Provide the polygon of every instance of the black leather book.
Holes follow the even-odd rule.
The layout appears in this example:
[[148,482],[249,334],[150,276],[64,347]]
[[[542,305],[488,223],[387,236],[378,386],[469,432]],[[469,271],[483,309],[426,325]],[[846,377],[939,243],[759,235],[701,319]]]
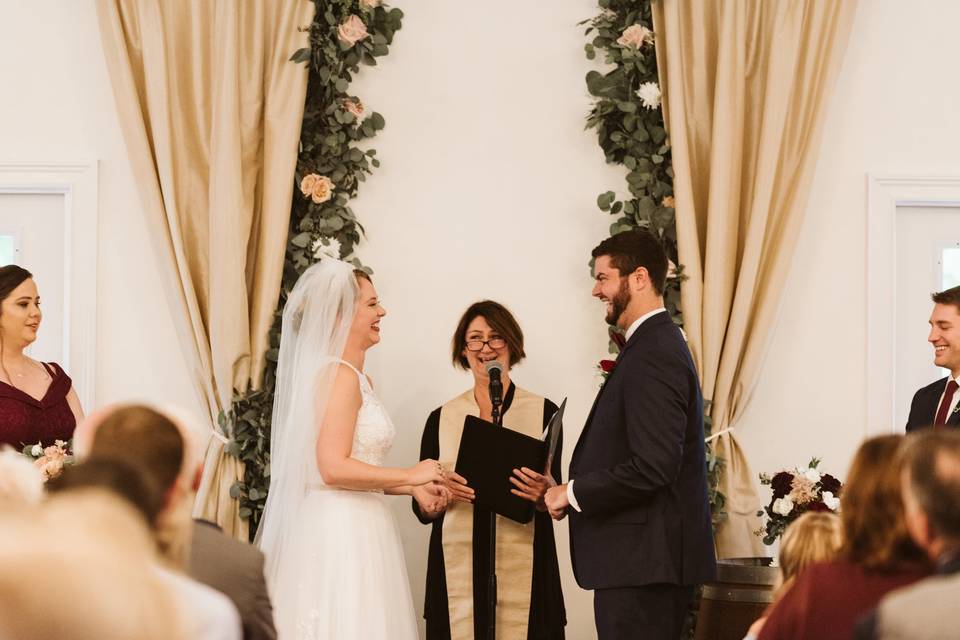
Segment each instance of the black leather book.
[[562,421],[564,401],[548,426],[552,437],[547,441],[520,433],[470,415],[465,419],[455,471],[465,478],[468,484],[476,492],[475,505],[522,523],[530,522],[534,514],[534,504],[511,493],[514,486],[510,481],[514,469],[525,467],[543,472],[548,470],[548,460],[552,458]]

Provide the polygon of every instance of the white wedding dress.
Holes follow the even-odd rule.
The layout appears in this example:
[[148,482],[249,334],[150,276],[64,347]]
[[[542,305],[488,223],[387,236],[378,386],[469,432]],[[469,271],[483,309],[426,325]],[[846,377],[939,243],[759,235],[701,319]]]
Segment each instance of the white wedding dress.
[[[277,582],[290,592],[274,594],[279,636],[283,640],[414,640],[419,637],[399,533],[387,500],[382,492],[342,490],[324,485],[318,471],[314,468],[313,477],[307,484],[306,495],[293,526],[292,553],[285,553],[281,570],[285,578]],[[347,363],[340,361],[355,371],[359,377],[362,402],[357,418],[351,457],[371,465],[382,466],[395,436],[394,425],[364,375]]]

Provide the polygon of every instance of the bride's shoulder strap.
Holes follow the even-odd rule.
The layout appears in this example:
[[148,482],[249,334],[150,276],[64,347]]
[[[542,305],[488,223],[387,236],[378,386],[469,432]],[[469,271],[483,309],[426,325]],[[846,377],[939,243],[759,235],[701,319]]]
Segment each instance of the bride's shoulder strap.
[[361,390],[370,390],[370,384],[365,374],[360,371],[350,363],[344,360],[340,359],[333,359],[332,362],[345,365],[350,369],[354,371],[359,379]]

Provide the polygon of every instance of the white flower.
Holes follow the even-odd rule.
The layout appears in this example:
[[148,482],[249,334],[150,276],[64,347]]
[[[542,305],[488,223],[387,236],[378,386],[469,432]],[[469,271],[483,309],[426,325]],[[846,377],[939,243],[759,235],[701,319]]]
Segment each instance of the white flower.
[[819,482],[821,478],[821,474],[817,469],[813,468],[808,468],[803,475],[809,480],[814,483]]
[[775,513],[784,516],[788,516],[794,508],[794,502],[788,497],[775,499],[772,509]]
[[319,260],[325,257],[336,259],[340,259],[341,255],[341,244],[337,239],[333,238],[319,237],[312,245],[313,256]]
[[30,452],[33,457],[39,457],[43,455],[43,448],[41,443],[38,443],[31,448]]
[[659,107],[661,102],[661,92],[659,86],[656,82],[647,82],[640,85],[637,91],[637,95],[641,100],[644,107],[651,110]]
[[839,508],[840,504],[839,498],[835,497],[833,493],[828,491],[823,492],[821,497],[823,502],[827,507],[833,511],[835,511]]

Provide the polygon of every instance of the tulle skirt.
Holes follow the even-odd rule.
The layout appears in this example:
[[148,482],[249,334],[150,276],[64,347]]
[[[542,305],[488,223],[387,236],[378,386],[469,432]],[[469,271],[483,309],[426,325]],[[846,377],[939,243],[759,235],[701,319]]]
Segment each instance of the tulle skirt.
[[306,497],[297,521],[293,551],[281,563],[282,576],[277,582],[286,593],[273,594],[279,638],[283,640],[414,640],[419,637],[399,533],[385,496],[378,493],[323,488],[311,490]]

